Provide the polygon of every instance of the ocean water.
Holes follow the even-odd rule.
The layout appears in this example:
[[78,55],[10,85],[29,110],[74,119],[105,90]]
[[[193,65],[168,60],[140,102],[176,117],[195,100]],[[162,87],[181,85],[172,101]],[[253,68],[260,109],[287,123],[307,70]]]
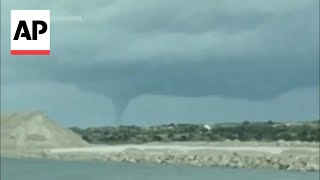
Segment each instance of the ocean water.
[[1,158],[1,180],[319,180],[319,174],[316,172],[301,172],[291,171],[293,172],[264,169],[243,169],[221,168],[209,168],[185,166],[157,165],[153,164],[134,164],[107,162],[85,161],[60,161],[38,160],[22,160]]

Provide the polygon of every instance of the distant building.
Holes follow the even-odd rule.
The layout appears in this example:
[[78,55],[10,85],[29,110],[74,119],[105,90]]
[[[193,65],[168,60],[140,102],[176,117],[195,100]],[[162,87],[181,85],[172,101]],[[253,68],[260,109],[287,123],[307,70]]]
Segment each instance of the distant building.
[[208,125],[204,125],[203,127],[208,130],[211,130],[211,127]]

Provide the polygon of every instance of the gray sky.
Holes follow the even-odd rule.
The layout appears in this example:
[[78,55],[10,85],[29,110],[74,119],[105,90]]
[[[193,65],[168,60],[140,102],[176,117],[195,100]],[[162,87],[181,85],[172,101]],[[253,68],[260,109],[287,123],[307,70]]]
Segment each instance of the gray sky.
[[[1,111],[12,111],[43,110],[64,126],[87,126],[114,125],[118,115],[122,114],[122,124],[140,124],[145,125],[178,122],[202,123],[254,121],[296,121],[319,119],[319,1],[315,0],[213,0],[192,1],[174,0],[139,0],[139,3],[127,0],[93,1],[80,3],[75,0],[48,2],[38,0],[24,4],[15,0],[3,0],[2,4],[1,19],[1,52]],[[51,21],[51,57],[18,57],[10,56],[10,26],[10,9],[50,9],[52,17],[81,17],[80,21]]]

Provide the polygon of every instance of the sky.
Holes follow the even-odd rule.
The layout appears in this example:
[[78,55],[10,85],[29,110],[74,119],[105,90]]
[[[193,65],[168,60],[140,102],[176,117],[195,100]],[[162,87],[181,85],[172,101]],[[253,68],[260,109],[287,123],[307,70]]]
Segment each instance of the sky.
[[[56,121],[64,126],[78,126],[83,127],[125,125],[150,125],[172,123],[206,123],[211,124],[224,122],[265,121],[271,120],[283,122],[296,121],[307,121],[319,119],[319,0],[204,0],[200,1],[170,0],[140,0],[136,2],[128,0],[97,0],[80,2],[75,0],[42,1],[23,2],[16,0],[2,0],[1,5],[1,112],[30,111],[43,111]],[[10,56],[10,11],[15,9],[51,9],[51,56]]]

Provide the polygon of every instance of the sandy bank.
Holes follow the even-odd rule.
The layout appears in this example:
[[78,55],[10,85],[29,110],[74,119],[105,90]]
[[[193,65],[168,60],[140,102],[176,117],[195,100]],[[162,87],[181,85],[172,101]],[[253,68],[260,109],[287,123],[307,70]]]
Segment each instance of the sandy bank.
[[67,147],[83,147],[88,146],[88,143],[84,141],[81,137],[70,130],[62,127],[58,125],[43,113],[41,112],[21,112],[18,113],[1,114],[1,154],[27,153],[29,151],[33,151],[37,150],[54,148]]
[[311,152],[315,153],[319,151],[317,148],[307,147],[297,147],[293,148],[289,147],[272,147],[268,146],[250,147],[249,146],[231,147],[226,146],[226,147],[199,146],[176,145],[165,144],[161,145],[151,145],[145,144],[147,145],[128,145],[106,146],[95,146],[80,148],[62,148],[52,149],[48,152],[55,153],[77,153],[82,152],[103,153],[120,152],[124,151],[128,149],[134,149],[147,151],[154,150],[158,150],[162,151],[171,150],[186,152],[199,150],[218,151],[223,151],[240,152],[244,151],[249,152],[258,152],[265,153],[280,154],[281,152],[294,149],[295,150],[302,151]]

